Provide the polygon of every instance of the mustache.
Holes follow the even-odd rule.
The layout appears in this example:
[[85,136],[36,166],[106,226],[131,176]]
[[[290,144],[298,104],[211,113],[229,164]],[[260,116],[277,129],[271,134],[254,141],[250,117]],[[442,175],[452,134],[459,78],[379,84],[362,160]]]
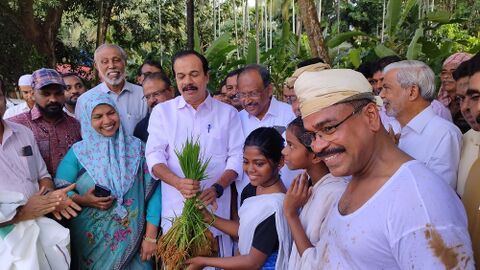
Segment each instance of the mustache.
[[256,106],[259,104],[256,102],[250,102],[248,103],[247,103],[243,106]]
[[58,107],[62,107],[62,105],[60,103],[56,102],[48,104],[44,107],[47,108]]
[[184,85],[186,86],[182,87],[182,91],[194,91],[198,90],[198,86],[197,88],[196,86],[192,84],[187,84],[189,85]]
[[339,153],[342,153],[346,151],[344,147],[337,147],[333,148],[327,149],[323,151],[316,154],[316,156],[320,158],[331,155]]

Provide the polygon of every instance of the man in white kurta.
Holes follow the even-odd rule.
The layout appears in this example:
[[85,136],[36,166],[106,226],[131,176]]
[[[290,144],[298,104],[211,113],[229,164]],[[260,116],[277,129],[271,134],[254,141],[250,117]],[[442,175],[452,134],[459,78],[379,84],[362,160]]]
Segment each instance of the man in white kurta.
[[[239,90],[238,94],[244,110],[239,112],[240,117],[244,134],[244,139],[254,130],[260,127],[274,127],[285,137],[284,133],[289,123],[295,118],[295,114],[293,113],[289,104],[277,100],[272,94],[272,86],[270,80],[270,75],[268,71],[265,67],[258,65],[250,65],[245,67],[243,71],[238,75],[237,84]],[[302,172],[302,170],[290,171],[286,165],[281,170],[281,177],[284,184],[288,187],[295,176]],[[237,189],[240,194],[243,189],[249,182],[248,177],[244,174],[241,181],[237,182]]]
[[[434,173],[421,162],[414,160],[397,147],[381,123],[371,86],[361,73],[352,70],[338,69],[306,73],[299,77],[295,84],[295,91],[300,100],[300,107],[305,127],[312,142],[312,150],[324,161],[333,176],[352,176],[342,195],[333,205],[321,230],[320,243],[305,250],[302,256],[308,256],[316,260],[313,264],[319,269],[474,269],[472,246],[467,229],[467,221],[465,211],[453,189],[438,175]],[[418,87],[412,87],[407,95],[414,98],[420,94]],[[418,74],[415,69],[411,69],[411,73]]]
[[[165,233],[171,226],[171,219],[181,214],[184,199],[192,196],[199,190],[190,179],[185,179],[174,151],[182,149],[182,144],[189,138],[198,138],[204,158],[211,158],[206,172],[209,177],[200,183],[201,196],[206,204],[214,203],[216,198],[217,209],[214,213],[223,218],[230,219],[230,185],[242,171],[242,157],[243,133],[238,113],[234,107],[220,102],[212,98],[207,92],[208,74],[208,66],[202,65],[207,62],[202,56],[191,51],[181,51],[174,58],[173,64],[178,87],[182,95],[174,99],[157,105],[152,112],[148,129],[149,135],[146,148],[146,157],[149,168],[155,178],[159,178],[162,182],[162,218],[161,225]],[[221,235],[220,250],[223,256],[232,256],[232,243],[229,237],[213,229],[215,236]]]
[[[456,188],[458,167],[459,163],[462,135],[459,129],[452,123],[435,114],[430,104],[435,94],[434,72],[423,62],[406,60],[390,64],[384,70],[383,86],[380,96],[383,100],[387,115],[396,118],[402,128],[400,133],[399,148],[414,158],[422,162],[430,169],[439,176],[454,189]],[[412,96],[412,90],[418,90],[419,95]],[[417,72],[415,78],[411,74],[411,69]]]

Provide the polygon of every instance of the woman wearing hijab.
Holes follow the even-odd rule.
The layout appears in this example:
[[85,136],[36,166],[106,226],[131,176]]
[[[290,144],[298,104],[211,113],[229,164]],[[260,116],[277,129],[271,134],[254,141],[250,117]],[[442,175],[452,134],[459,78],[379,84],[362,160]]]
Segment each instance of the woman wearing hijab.
[[[160,218],[160,190],[150,176],[144,161],[144,146],[140,140],[126,134],[120,122],[117,108],[108,94],[91,91],[85,93],[81,117],[80,115],[82,140],[73,145],[58,167],[55,182],[58,187],[76,182],[76,190],[68,195],[83,208],[82,212],[71,221],[72,269],[149,269],[154,265],[149,261],[154,253],[158,226]],[[141,240],[146,228],[145,237]]]

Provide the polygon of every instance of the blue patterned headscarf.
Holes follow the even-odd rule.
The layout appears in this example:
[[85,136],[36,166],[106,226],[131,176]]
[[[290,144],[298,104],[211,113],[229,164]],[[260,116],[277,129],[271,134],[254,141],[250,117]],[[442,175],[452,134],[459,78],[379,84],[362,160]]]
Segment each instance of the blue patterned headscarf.
[[114,210],[122,219],[128,214],[123,204],[123,197],[132,186],[136,179],[141,159],[144,153],[142,144],[140,140],[132,136],[126,134],[121,124],[116,134],[111,137],[106,137],[97,132],[92,126],[91,117],[94,108],[102,104],[106,104],[112,106],[118,113],[118,110],[114,102],[108,94],[95,91],[87,91],[82,98],[81,108],[82,115],[80,115],[81,133],[83,140],[73,145],[73,150],[77,158],[94,182],[110,189],[113,197],[117,200],[117,206]]

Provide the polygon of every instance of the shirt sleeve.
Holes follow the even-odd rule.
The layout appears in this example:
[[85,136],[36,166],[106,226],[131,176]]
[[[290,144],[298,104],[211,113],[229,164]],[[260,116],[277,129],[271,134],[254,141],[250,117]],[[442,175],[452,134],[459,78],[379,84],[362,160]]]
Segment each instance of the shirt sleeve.
[[[72,148],[71,147],[60,163],[57,170],[54,182],[56,187],[59,187],[71,184],[76,182],[79,173],[82,167],[77,158]],[[76,192],[71,191],[66,194],[71,197]]]
[[157,184],[153,193],[153,194],[148,202],[147,206],[146,221],[158,227],[160,222],[161,210],[161,185],[158,181]]
[[269,256],[276,250],[278,250],[279,243],[278,238],[275,221],[275,214],[273,214],[260,223],[255,229],[255,230],[252,242],[252,247],[253,247]]
[[165,121],[164,116],[168,114],[158,104],[153,110],[149,121],[148,130],[149,136],[146,144],[146,148],[145,155],[149,171],[152,177],[153,178],[158,180],[158,177],[154,175],[152,170],[155,165],[162,163],[166,165],[168,157],[167,149],[168,145],[168,139],[166,136],[168,131],[164,125]]
[[454,226],[447,226],[449,227],[424,228],[407,233],[392,245],[392,253],[395,257],[401,269],[463,269],[474,270],[473,256],[470,243],[470,238],[465,229]]
[[456,187],[458,169],[460,158],[460,153],[462,141],[461,134],[451,131],[453,132],[446,132],[446,133],[437,145],[437,149],[433,151],[434,155],[428,161],[426,165],[430,169],[437,174],[453,188],[455,189]]
[[[229,127],[228,149],[226,164],[225,170],[232,170],[237,172],[238,176],[242,176],[243,168],[242,169],[243,157],[243,150],[242,150],[244,142],[244,138],[243,131],[239,115],[236,111],[232,110],[230,113]],[[241,177],[237,177],[237,179],[241,179]]]

